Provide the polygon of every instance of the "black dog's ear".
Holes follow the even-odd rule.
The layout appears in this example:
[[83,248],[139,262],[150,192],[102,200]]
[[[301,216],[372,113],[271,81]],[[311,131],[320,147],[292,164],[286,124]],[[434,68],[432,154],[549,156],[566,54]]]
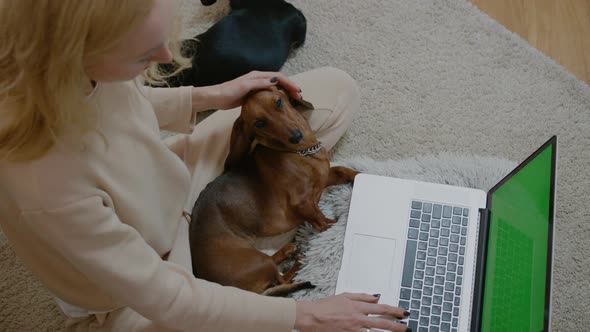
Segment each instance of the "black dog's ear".
[[250,151],[252,142],[245,131],[243,118],[241,116],[236,119],[233,126],[230,141],[230,147],[228,155],[226,158],[224,166],[224,171],[227,171],[232,165],[240,160],[246,156]]

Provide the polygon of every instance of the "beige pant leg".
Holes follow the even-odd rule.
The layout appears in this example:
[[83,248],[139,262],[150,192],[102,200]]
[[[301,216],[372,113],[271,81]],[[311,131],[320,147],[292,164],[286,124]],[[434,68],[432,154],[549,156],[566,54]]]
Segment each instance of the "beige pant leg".
[[[334,68],[324,67],[296,75],[291,77],[302,90],[303,98],[312,103],[316,109],[304,113],[316,135],[326,148],[330,149],[334,146],[350,125],[355,112],[359,110],[359,92],[355,82],[347,73]],[[233,123],[239,115],[240,108],[216,112],[198,124],[191,135],[177,136],[168,141],[173,151],[183,158],[192,175],[191,199],[186,209],[190,211],[201,190],[216,177],[221,174],[226,157],[229,151],[229,141]],[[127,307],[123,307],[105,315],[96,315],[82,319],[69,319],[66,324],[68,331],[159,332],[172,332],[172,330],[161,327]],[[181,264],[192,271],[188,241],[188,227],[182,219],[177,236],[168,260]]]

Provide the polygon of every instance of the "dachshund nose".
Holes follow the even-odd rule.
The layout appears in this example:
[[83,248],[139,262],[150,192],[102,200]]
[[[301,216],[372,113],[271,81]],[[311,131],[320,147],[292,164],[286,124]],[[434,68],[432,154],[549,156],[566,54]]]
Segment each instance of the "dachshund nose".
[[299,143],[303,137],[303,135],[299,129],[296,129],[293,133],[289,139],[290,143],[295,144]]

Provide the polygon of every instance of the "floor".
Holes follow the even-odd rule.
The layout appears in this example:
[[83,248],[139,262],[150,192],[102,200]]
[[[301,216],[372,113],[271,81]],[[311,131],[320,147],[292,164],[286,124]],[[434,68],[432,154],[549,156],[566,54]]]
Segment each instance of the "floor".
[[579,79],[590,85],[590,0],[470,0],[473,4],[510,30],[518,34],[532,45],[569,70]]

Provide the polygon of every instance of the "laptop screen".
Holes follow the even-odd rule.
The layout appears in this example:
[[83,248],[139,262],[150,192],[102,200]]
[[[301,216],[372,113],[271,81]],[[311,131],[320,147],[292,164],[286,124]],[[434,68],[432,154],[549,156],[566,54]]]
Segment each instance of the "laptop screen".
[[490,191],[489,201],[490,214],[481,317],[481,331],[499,331],[504,330],[527,331],[542,331],[546,329],[549,304],[551,255],[551,244],[553,224],[553,209],[554,163],[556,139],[553,138]]

